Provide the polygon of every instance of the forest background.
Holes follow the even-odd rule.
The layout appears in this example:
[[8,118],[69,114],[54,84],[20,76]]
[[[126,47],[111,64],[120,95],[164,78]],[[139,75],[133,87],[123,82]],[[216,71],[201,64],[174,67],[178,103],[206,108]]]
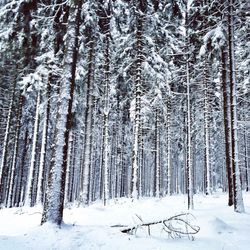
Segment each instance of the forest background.
[[206,0],[202,1],[168,0],[80,0],[72,1],[50,0],[10,1],[0,0],[0,7],[0,172],[0,205],[4,207],[43,204],[42,223],[49,221],[62,224],[64,204],[75,203],[85,206],[97,200],[102,200],[105,205],[108,200],[120,197],[130,197],[134,199],[147,196],[161,197],[181,193],[188,194],[188,208],[193,208],[193,195],[200,192],[208,195],[219,189],[228,192],[228,205],[234,205],[235,212],[244,212],[242,189],[249,191],[250,111],[249,107],[250,25],[249,1],[245,0]]

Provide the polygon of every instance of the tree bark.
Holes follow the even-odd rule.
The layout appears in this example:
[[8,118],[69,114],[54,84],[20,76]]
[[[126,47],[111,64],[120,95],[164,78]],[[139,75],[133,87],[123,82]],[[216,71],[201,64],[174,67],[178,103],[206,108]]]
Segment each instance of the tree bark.
[[210,175],[211,171],[210,154],[210,142],[209,138],[210,138],[209,132],[210,134],[209,127],[209,119],[210,121],[209,112],[209,86],[208,65],[207,58],[206,60],[204,72],[204,135],[205,147],[204,151],[205,155],[205,194],[207,195],[211,194],[211,179]]
[[88,63],[87,83],[86,90],[86,99],[85,122],[85,128],[84,141],[85,143],[83,157],[83,164],[81,172],[81,177],[80,198],[80,202],[84,205],[88,204],[89,200],[89,189],[90,179],[89,181],[90,175],[91,162],[92,148],[92,132],[93,128],[92,123],[93,123],[92,119],[93,107],[93,99],[94,77],[94,72],[95,50],[95,38],[93,34],[92,28],[89,27],[88,34]]
[[137,14],[136,39],[136,49],[137,53],[136,57],[136,64],[135,87],[134,91],[135,105],[135,115],[133,129],[133,141],[132,164],[132,190],[131,197],[137,199],[138,197],[138,182],[139,184],[138,176],[138,172],[140,167],[139,164],[139,144],[140,140],[141,120],[141,98],[142,92],[141,88],[142,82],[142,76],[143,48],[143,41],[142,43],[143,35],[143,24],[144,18],[143,14],[139,13]]
[[70,66],[70,76],[69,83],[66,78],[63,82],[61,93],[61,99],[59,105],[60,105],[57,116],[58,128],[56,132],[55,146],[54,151],[54,158],[52,163],[52,167],[50,173],[46,199],[43,212],[41,224],[49,221],[58,225],[61,225],[63,219],[63,215],[65,192],[66,176],[68,155],[69,143],[69,137],[70,131],[72,127],[72,109],[74,98],[75,81],[76,73],[76,69],[78,54],[79,43],[79,39],[81,20],[82,0],[79,0],[77,4],[76,11],[76,15],[74,25],[74,36],[71,38],[73,43],[72,54],[68,52],[69,54],[68,56],[71,61]]
[[230,88],[229,90],[228,83],[227,60],[227,53],[225,48],[223,48],[221,53],[222,67],[222,78],[223,100],[223,113],[224,127],[225,149],[225,159],[227,176],[228,188],[228,205],[231,206],[233,205],[233,194],[232,167],[231,146],[231,120],[229,96]]
[[109,135],[108,131],[109,121],[109,84],[110,86],[109,79],[110,64],[109,55],[109,34],[106,34],[105,41],[106,48],[105,55],[105,76],[104,97],[104,102],[103,123],[103,127],[104,125],[103,132],[104,139],[103,152],[103,163],[102,163],[104,170],[104,183],[103,200],[105,206],[109,195],[108,182],[109,180],[108,175],[108,171],[109,145]]
[[241,213],[245,211],[244,206],[240,178],[239,160],[238,145],[238,126],[237,119],[238,121],[237,112],[237,85],[235,72],[235,68],[234,35],[234,0],[229,0],[228,5],[228,30],[229,62],[229,76],[230,86],[231,120],[231,136],[232,142],[231,140],[232,154],[232,169],[233,179],[234,201],[234,208],[235,212]]
[[171,160],[171,111],[172,107],[171,102],[171,96],[168,96],[167,99],[167,170],[167,191],[168,195],[171,195],[172,193],[172,186],[173,178],[172,180],[173,174]]
[[13,87],[12,95],[9,107],[6,125],[5,132],[4,140],[3,145],[2,155],[0,169],[0,206],[4,203],[6,202],[7,196],[7,182],[8,174],[7,157],[9,140],[10,134],[10,130],[11,122],[13,117],[14,105],[16,93],[16,82],[15,80]]
[[46,172],[45,166],[46,154],[47,144],[48,138],[47,140],[49,122],[50,114],[50,107],[51,87],[51,72],[48,77],[47,87],[46,92],[46,107],[44,116],[43,127],[42,142],[40,156],[39,167],[38,186],[36,202],[42,204],[44,199],[45,181],[44,179],[45,175],[45,170]]
[[155,122],[155,191],[154,189],[155,196],[159,198],[160,196],[160,139],[159,122],[159,111],[157,107],[155,113],[156,113]]
[[8,203],[8,207],[13,207],[15,204],[15,199],[14,199],[16,187],[18,182],[17,183],[18,178],[20,178],[18,174],[17,173],[19,172],[17,168],[17,163],[19,143],[19,138],[21,126],[22,111],[24,100],[24,98],[20,92],[19,99],[19,103],[17,115],[17,123],[15,135],[15,141],[13,157],[12,164],[12,168],[11,172],[9,188]]
[[36,164],[36,154],[38,134],[39,124],[39,120],[40,102],[40,98],[41,96],[40,89],[37,95],[36,104],[35,118],[34,127],[33,137],[32,148],[30,164],[28,174],[27,186],[26,191],[24,204],[28,206],[34,206],[34,198],[35,180],[35,176],[36,168],[35,170]]

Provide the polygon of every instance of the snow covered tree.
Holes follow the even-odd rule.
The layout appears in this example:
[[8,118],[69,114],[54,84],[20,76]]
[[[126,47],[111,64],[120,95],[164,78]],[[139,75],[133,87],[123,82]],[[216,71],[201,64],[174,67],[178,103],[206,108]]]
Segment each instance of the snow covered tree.
[[64,205],[70,202],[85,206],[96,200],[102,200],[105,205],[109,199],[124,197],[135,199],[145,196],[158,197],[180,193],[188,194],[188,208],[193,208],[193,195],[202,192],[209,194],[218,188],[228,192],[230,206],[234,204],[235,211],[244,212],[241,188],[249,190],[250,181],[249,172],[249,94],[249,41],[248,0],[220,0],[193,1],[173,0],[160,1],[154,0],[113,1],[109,0],[63,1],[13,1],[0,2],[0,207],[44,205],[42,223],[49,221],[61,225],[63,218]]
[[234,0],[229,0],[228,3],[228,41],[229,63],[229,72],[230,94],[230,102],[231,124],[231,130],[232,162],[233,185],[234,197],[234,210],[237,212],[244,212],[244,207],[242,195],[241,185],[240,178],[239,157],[238,152],[239,148],[238,141],[238,127],[237,104],[237,82],[235,73],[236,67],[235,63],[234,32],[234,25],[235,27],[234,18],[234,12],[235,6]]
[[93,121],[93,108],[94,96],[95,70],[96,48],[96,32],[95,28],[96,22],[96,1],[92,2],[86,2],[87,8],[90,12],[91,16],[86,24],[85,30],[87,53],[88,53],[87,58],[87,67],[86,90],[86,105],[84,117],[84,141],[83,162],[81,172],[80,202],[86,205],[90,200],[90,181],[92,153]]
[[[70,12],[62,12],[62,20],[65,15],[69,17],[68,31],[73,30],[73,34],[68,32],[69,40],[70,41],[67,47],[65,46],[68,50],[65,56],[65,68],[66,72],[65,79],[62,79],[61,91],[60,91],[57,114],[57,129],[55,132],[55,144],[52,164],[50,172],[49,180],[42,218],[42,224],[49,221],[59,225],[62,223],[65,192],[67,163],[69,147],[69,136],[72,125],[72,116],[75,85],[76,69],[78,55],[79,41],[80,27],[82,18],[81,13],[83,1],[79,0],[76,5],[65,9]],[[68,16],[71,12],[72,16]]]

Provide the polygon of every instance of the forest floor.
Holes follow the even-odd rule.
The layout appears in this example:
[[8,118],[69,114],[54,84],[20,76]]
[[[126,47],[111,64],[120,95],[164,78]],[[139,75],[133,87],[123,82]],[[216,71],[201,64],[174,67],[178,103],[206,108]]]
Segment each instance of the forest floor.
[[121,225],[132,226],[141,223],[141,219],[145,222],[165,219],[183,212],[187,212],[187,198],[183,195],[175,195],[161,199],[153,198],[145,198],[134,201],[130,199],[121,199],[110,201],[108,205],[104,207],[101,202],[97,202],[85,208],[69,207],[64,210],[64,224],[60,229],[52,224],[40,225],[42,207],[27,208],[29,207],[5,209],[0,210],[0,250],[75,250],[79,249],[88,250],[115,250],[119,249],[124,250],[193,250],[245,250],[250,249],[250,193],[243,193],[246,212],[242,214],[235,213],[232,207],[227,207],[227,195],[222,193],[215,193],[210,196],[195,195],[194,200],[195,209],[190,212],[196,217],[191,223],[200,227],[199,233],[194,236],[194,241],[186,237],[172,239],[163,229],[161,225],[152,226],[150,237],[146,228],[139,228],[135,235],[120,233]]

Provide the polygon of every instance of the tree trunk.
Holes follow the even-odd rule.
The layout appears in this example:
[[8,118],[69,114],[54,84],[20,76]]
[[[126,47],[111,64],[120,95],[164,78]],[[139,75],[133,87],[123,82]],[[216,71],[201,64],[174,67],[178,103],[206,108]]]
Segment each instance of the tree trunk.
[[7,156],[8,150],[7,152],[9,142],[10,130],[11,123],[13,115],[15,98],[16,92],[16,82],[14,82],[13,90],[8,112],[7,120],[6,124],[5,133],[2,150],[1,164],[0,167],[0,206],[6,201],[7,197],[6,198],[7,190],[7,186],[8,171],[7,160]]
[[51,85],[50,80],[51,82],[51,73],[50,73],[48,78],[46,94],[47,94],[46,103],[46,107],[44,115],[42,141],[39,165],[39,169],[38,184],[37,189],[38,187],[37,193],[37,197],[36,202],[39,203],[43,203],[44,198],[44,194],[43,192],[45,189],[45,180],[43,179],[45,176],[45,170],[46,172],[45,165],[46,154],[47,142],[48,126],[50,115],[50,109]]
[[34,206],[35,200],[34,200],[35,178],[35,171],[36,173],[35,166],[36,154],[38,134],[39,124],[39,118],[40,100],[41,94],[39,89],[39,91],[37,95],[36,105],[35,120],[34,126],[33,139],[32,148],[31,159],[28,174],[27,186],[26,191],[24,204],[28,206]]
[[245,179],[246,191],[249,191],[249,171],[248,154],[248,148],[247,131],[245,124],[244,126],[244,130],[243,134],[244,138],[244,155],[245,175]]
[[18,174],[17,173],[19,172],[17,168],[17,159],[19,144],[19,138],[21,125],[22,111],[24,99],[20,92],[19,101],[19,103],[17,115],[17,125],[15,135],[15,142],[13,155],[12,166],[11,174],[10,179],[9,190],[8,207],[13,207],[15,204],[15,199],[14,199],[16,187],[18,178],[20,178]]
[[160,196],[160,139],[159,122],[159,111],[157,107],[155,113],[156,113],[155,122],[155,188],[154,192],[155,196],[159,198]]
[[168,168],[167,175],[167,191],[168,195],[171,195],[172,193],[172,181],[173,181],[172,177],[173,177],[172,173],[171,156],[171,109],[172,107],[171,102],[171,98],[169,95],[167,98],[167,170]]
[[[69,143],[69,135],[72,125],[72,109],[74,98],[75,81],[77,60],[78,56],[79,40],[81,20],[82,0],[79,0],[77,4],[76,14],[75,18],[74,27],[74,37],[71,38],[73,46],[72,53],[69,53],[68,58],[71,62],[70,67],[70,80],[64,79],[63,82],[60,95],[61,99],[59,105],[59,109],[57,115],[57,124],[58,124],[56,133],[54,153],[54,158],[52,162],[52,167],[50,173],[46,199],[45,203],[41,222],[42,224],[49,221],[58,225],[61,225],[63,218],[63,213],[65,193],[66,176],[68,155]],[[70,52],[71,48],[68,48]]]
[[235,212],[239,212],[240,213],[244,212],[244,207],[242,193],[240,178],[239,158],[238,147],[238,139],[237,106],[237,85],[235,72],[235,68],[234,35],[234,22],[233,18],[234,12],[233,7],[234,9],[234,0],[229,0],[228,12],[228,36],[229,42],[228,40],[229,52],[229,69],[230,91],[231,115],[231,135],[232,143],[231,141],[232,151],[232,165],[233,179],[234,201],[234,208]]
[[110,86],[109,79],[110,64],[109,53],[109,34],[106,34],[105,41],[106,48],[105,55],[105,76],[104,97],[104,102],[103,123],[103,127],[104,125],[103,132],[104,139],[103,152],[103,163],[102,163],[104,170],[104,178],[103,176],[104,181],[103,200],[105,206],[109,196],[108,181],[108,160],[109,148],[108,150],[109,144],[108,145],[109,135],[108,131],[109,121],[109,84]]
[[228,205],[231,206],[233,205],[233,194],[232,167],[231,146],[231,122],[230,105],[229,94],[230,90],[228,86],[228,82],[227,61],[227,54],[225,49],[222,49],[221,58],[222,62],[222,79],[223,99],[223,116],[224,124],[225,152],[225,159],[227,176],[228,186]]
[[141,97],[142,93],[141,90],[142,80],[142,76],[143,48],[143,18],[144,18],[141,13],[137,14],[136,47],[137,54],[136,57],[136,64],[135,87],[134,93],[135,103],[135,115],[133,129],[133,141],[132,164],[132,190],[131,197],[137,199],[138,197],[138,181],[139,161],[139,144],[140,140],[141,120]]
[[81,174],[81,179],[80,198],[80,202],[84,204],[84,205],[88,204],[89,200],[89,187],[90,179],[89,181],[90,175],[91,160],[92,148],[92,129],[93,131],[92,124],[93,102],[94,75],[95,47],[95,39],[93,33],[92,28],[89,28],[89,32],[88,34],[89,38],[88,47],[89,51],[88,52],[88,68],[87,79],[86,94],[86,98],[85,123],[85,131],[84,140],[85,144],[84,149],[83,164]]
[[189,63],[188,61],[186,66],[187,82],[187,161],[186,165],[187,171],[187,183],[188,203],[188,209],[192,209],[194,208],[193,199],[193,168],[192,164],[191,147],[191,142],[192,144],[191,137],[191,113],[190,94],[190,88]]
[[208,88],[209,83],[208,68],[208,64],[207,60],[209,59],[206,59],[204,74],[204,135],[205,147],[204,151],[205,155],[205,194],[207,195],[211,194],[211,179],[210,174],[211,172],[210,153],[209,126],[209,119],[210,121],[209,112],[209,90],[208,92],[209,86]]
[[[186,97],[187,117],[187,140],[186,161],[186,171],[187,173],[186,180],[188,199],[188,209],[192,209],[194,208],[193,199],[193,176],[192,153],[192,143],[191,132],[192,134],[191,127],[191,107],[190,80],[190,65],[189,58],[187,58],[186,65],[186,93],[187,99]],[[190,41],[189,36],[189,26],[188,10],[188,6],[186,3],[186,14],[185,18],[186,30],[186,51],[188,54],[189,50]]]
[[28,141],[28,137],[29,135],[27,127],[25,132],[24,139],[24,140],[22,144],[22,152],[17,175],[18,177],[16,186],[15,191],[15,200],[14,202],[15,206],[19,206],[23,205],[24,199],[24,195],[26,187],[25,165],[27,155]]

